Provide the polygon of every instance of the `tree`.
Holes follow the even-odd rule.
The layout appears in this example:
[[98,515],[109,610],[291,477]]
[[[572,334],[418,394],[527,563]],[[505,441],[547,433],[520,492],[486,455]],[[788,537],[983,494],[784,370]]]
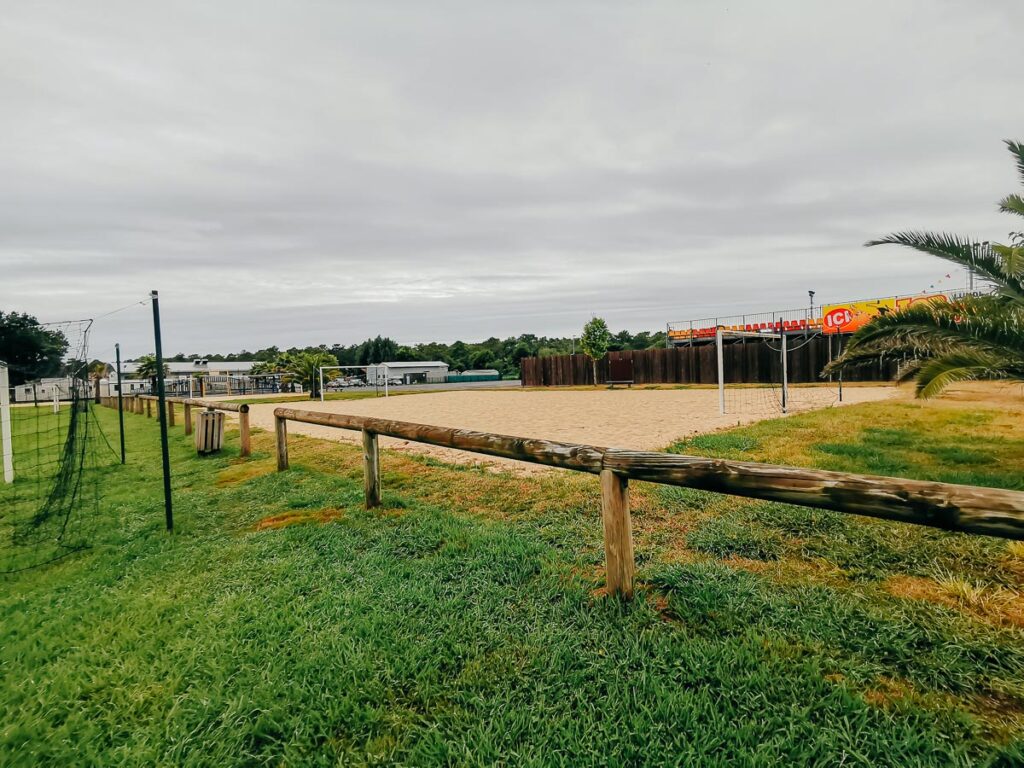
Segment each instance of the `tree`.
[[89,374],[93,382],[94,398],[94,402],[98,405],[101,401],[100,382],[107,374],[107,364],[98,360],[93,360],[89,367]]
[[[825,375],[871,360],[896,357],[909,358],[901,370],[900,380],[916,379],[916,396],[923,398],[935,396],[951,384],[959,381],[989,379],[1008,379],[1024,381],[1024,232],[1010,232],[1010,245],[975,241],[971,238],[943,233],[906,231],[869,241],[868,246],[896,244],[942,258],[968,268],[994,289],[989,295],[967,297],[953,302],[918,302],[901,311],[878,316],[854,334],[842,356],[825,368]],[[1024,198],[1012,193],[1000,202],[1000,211],[1024,217]],[[1005,141],[1014,157],[1021,180],[1024,185],[1024,143]]]
[[303,352],[286,355],[282,361],[285,380],[299,382],[308,393],[311,400],[319,397],[319,369],[324,366],[332,366],[336,364],[336,359],[330,354],[325,351]]
[[612,337],[606,322],[601,318],[594,316],[584,327],[580,339],[581,348],[586,355],[591,358],[595,385],[598,381],[597,370],[597,362],[607,353]]
[[[151,391],[155,393],[157,390],[157,384],[158,368],[155,354],[148,354],[140,357],[136,360],[136,367],[135,376],[140,379],[149,379],[151,386]],[[166,362],[163,367],[163,376],[167,377],[169,370]]]
[[61,369],[62,359],[68,348],[68,341],[62,332],[43,327],[36,318],[26,313],[5,313],[0,310],[0,361],[6,362],[10,368],[11,386],[40,378],[58,375]]

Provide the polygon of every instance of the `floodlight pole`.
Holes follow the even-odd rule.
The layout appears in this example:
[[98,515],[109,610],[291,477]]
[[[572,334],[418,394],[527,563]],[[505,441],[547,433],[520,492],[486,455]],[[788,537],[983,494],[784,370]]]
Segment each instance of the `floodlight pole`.
[[9,371],[6,363],[0,361],[0,452],[2,452],[3,478],[5,483],[13,483],[14,479],[13,456],[13,449],[11,429],[10,399],[9,392]]
[[723,340],[723,331],[719,325],[716,330],[717,366],[719,393],[719,404],[720,414],[725,415],[724,363]]
[[166,408],[166,398],[164,376],[164,366],[162,354],[162,345],[158,295],[158,291],[152,290],[151,295],[153,313],[155,348],[158,409],[161,442],[165,517],[167,532],[173,532],[173,517],[169,453]]
[[118,405],[119,425],[120,447],[121,464],[126,464],[126,458],[124,420],[124,414],[123,393],[120,350],[119,342],[115,346],[116,368],[118,384]]

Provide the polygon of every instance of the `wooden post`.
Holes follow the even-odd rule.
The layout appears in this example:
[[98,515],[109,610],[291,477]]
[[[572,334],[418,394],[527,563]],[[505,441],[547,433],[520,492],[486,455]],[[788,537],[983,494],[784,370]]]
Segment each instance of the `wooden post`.
[[145,409],[147,418],[152,417],[152,400],[147,399],[145,402]]
[[364,429],[362,435],[365,507],[369,509],[379,506],[381,502],[380,493],[380,484],[379,442],[377,433]]
[[275,416],[275,435],[277,462],[277,467],[278,471],[283,471],[288,469],[289,465],[287,441],[287,419]]
[[192,406],[188,403],[184,403],[184,433],[186,436],[191,435],[193,430],[192,419]]
[[250,425],[249,414],[248,409],[239,411],[240,445],[240,455],[245,458],[251,454]]
[[602,499],[602,511],[606,560],[606,587],[608,595],[617,595],[630,600],[633,596],[634,558],[628,488],[628,478],[606,469],[600,472]]
[[175,426],[175,406],[173,402],[168,401],[166,405],[167,415],[167,424],[170,428]]

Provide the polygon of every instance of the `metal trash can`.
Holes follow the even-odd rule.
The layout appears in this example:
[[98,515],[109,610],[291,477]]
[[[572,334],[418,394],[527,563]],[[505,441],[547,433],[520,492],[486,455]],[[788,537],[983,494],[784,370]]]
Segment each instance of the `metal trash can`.
[[199,413],[197,423],[194,428],[195,442],[198,454],[205,455],[219,452],[223,446],[225,422],[225,414],[211,409]]

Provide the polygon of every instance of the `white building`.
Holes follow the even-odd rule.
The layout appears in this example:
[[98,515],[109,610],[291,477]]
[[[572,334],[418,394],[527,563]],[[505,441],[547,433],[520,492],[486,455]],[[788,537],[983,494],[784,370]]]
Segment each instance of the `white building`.
[[12,387],[14,402],[45,402],[52,401],[55,396],[60,400],[71,400],[72,379],[68,377],[52,378],[46,378]]
[[404,384],[423,383],[444,383],[447,378],[449,367],[447,363],[436,361],[428,362],[390,362],[366,366],[366,380],[371,383],[378,381],[382,382],[386,379],[401,379]]
[[[252,367],[256,365],[257,361],[213,361],[204,359],[182,362],[167,362],[168,378],[185,378],[198,374],[213,376],[243,376],[248,374]],[[133,362],[124,362],[121,367],[123,376],[128,377],[134,376],[139,364]]]

